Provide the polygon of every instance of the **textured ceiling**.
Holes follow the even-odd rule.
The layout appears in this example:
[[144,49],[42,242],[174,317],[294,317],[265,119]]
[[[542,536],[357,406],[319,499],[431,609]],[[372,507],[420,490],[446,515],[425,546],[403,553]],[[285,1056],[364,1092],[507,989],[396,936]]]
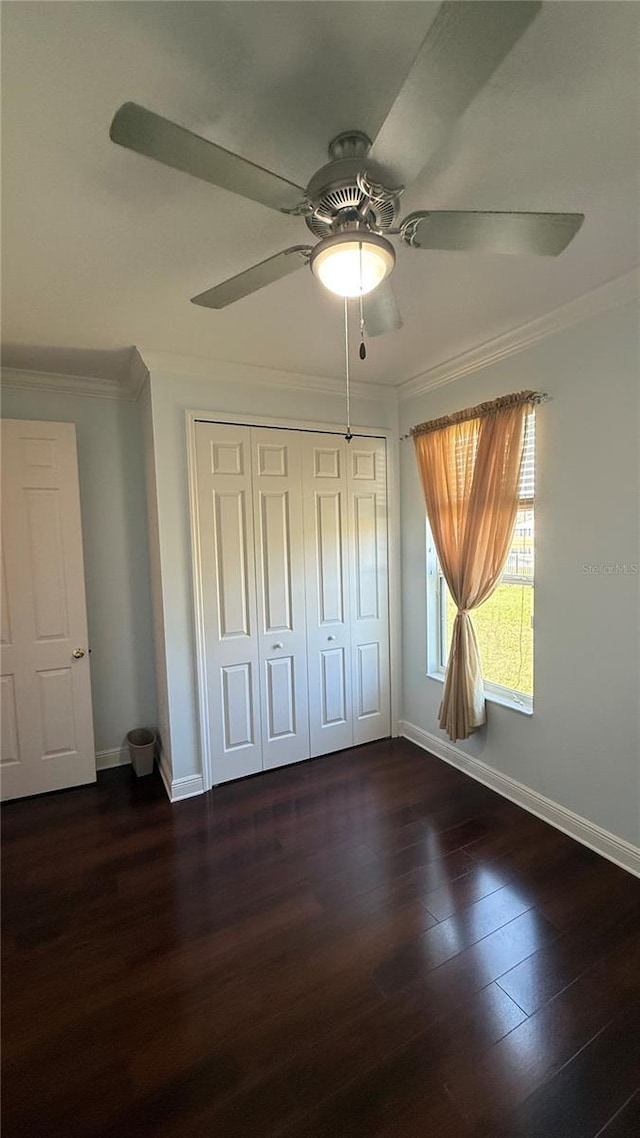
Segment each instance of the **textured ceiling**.
[[[303,185],[325,159],[329,138],[352,126],[374,135],[404,78],[437,7],[428,3],[315,3],[97,2],[3,3],[3,352],[7,365],[81,373],[124,366],[130,345],[327,376],[343,374],[341,306],[304,270],[220,312],[194,307],[188,298],[290,244],[309,240],[304,224],[114,146],[107,137],[110,120],[120,103],[132,99]],[[631,268],[638,260],[640,85],[638,62],[640,4],[553,1],[540,14],[473,104],[445,145],[404,195],[404,212],[418,208],[579,211],[587,218],[573,245],[558,259],[422,252],[400,247],[392,280],[405,319],[402,331],[372,341],[368,360],[356,369],[359,380],[396,383],[558,306]]]

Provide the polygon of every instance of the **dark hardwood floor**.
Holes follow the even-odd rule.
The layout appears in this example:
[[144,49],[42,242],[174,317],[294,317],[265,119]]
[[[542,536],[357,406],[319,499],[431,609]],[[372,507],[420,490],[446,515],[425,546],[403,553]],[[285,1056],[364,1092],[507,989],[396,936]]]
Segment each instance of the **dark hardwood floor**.
[[245,780],[171,807],[156,776],[136,782],[129,769],[106,772],[93,787],[7,805],[3,810],[4,1138],[267,1138],[637,1138],[640,1134],[640,883],[628,874],[404,740],[376,744]]

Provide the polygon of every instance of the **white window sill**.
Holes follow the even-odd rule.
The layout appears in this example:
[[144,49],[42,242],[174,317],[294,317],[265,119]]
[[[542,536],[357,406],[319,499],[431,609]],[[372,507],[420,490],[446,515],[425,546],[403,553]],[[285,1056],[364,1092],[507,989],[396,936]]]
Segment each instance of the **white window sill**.
[[[533,707],[518,703],[507,695],[503,695],[497,692],[485,689],[485,698],[487,702],[494,703],[530,717],[533,713]],[[436,671],[429,671],[426,676],[444,685],[445,676],[444,672]]]

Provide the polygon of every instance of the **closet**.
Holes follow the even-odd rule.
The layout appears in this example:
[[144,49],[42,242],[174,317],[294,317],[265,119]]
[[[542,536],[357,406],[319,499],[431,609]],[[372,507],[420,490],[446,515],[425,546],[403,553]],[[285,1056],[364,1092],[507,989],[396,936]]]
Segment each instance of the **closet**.
[[341,435],[199,421],[196,425],[196,475],[194,528],[200,597],[205,718],[214,784],[388,736],[390,732],[390,699],[386,463],[385,439],[358,436],[348,443]]

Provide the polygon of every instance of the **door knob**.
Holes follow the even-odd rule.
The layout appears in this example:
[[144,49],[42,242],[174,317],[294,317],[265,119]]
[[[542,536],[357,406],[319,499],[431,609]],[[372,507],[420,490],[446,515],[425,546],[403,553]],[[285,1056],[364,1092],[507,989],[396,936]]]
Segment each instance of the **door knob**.
[[283,648],[283,644],[282,642],[278,642],[273,645],[273,650],[281,649]]
[[328,635],[327,640],[330,641],[334,641],[336,638],[336,636],[332,634],[330,635]]
[[85,655],[85,649],[78,647],[73,651],[72,655],[74,659],[82,659]]

